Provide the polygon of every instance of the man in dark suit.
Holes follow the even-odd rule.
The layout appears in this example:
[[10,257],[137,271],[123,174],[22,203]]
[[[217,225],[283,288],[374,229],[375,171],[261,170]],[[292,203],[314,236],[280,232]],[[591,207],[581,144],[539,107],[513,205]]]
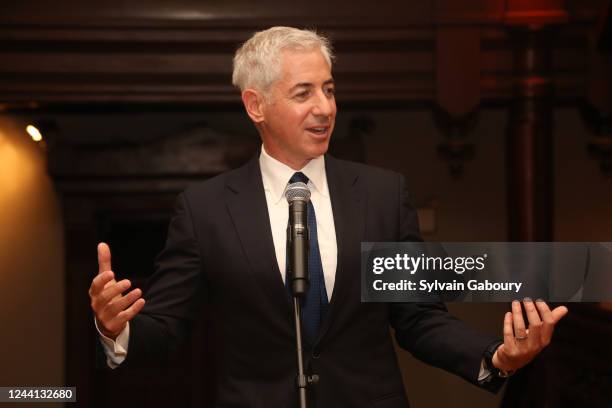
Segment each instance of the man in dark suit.
[[148,284],[146,305],[139,288],[122,295],[131,286],[128,280],[116,282],[111,271],[110,250],[106,244],[98,245],[99,273],[89,289],[97,325],[110,367],[166,358],[186,332],[197,315],[199,302],[205,296],[219,323],[217,329],[222,340],[217,406],[292,407],[297,405],[295,341],[291,302],[287,287],[285,232],[289,207],[283,195],[288,182],[304,181],[312,192],[309,214],[311,233],[309,267],[311,285],[303,306],[307,372],[319,375],[321,381],[309,391],[312,403],[318,407],[406,407],[407,402],[389,331],[392,326],[399,344],[421,360],[452,372],[473,383],[494,391],[500,387],[500,378],[530,361],[548,342],[555,324],[568,310],[562,307],[551,311],[544,302],[524,301],[530,325],[526,330],[519,301],[513,303],[513,312],[505,315],[503,340],[476,332],[449,314],[443,304],[360,303],[360,241],[420,241],[416,212],[409,202],[401,174],[336,159],[326,154],[336,115],[331,51],[326,39],[313,32],[284,27],[275,27],[255,34],[235,54],[233,83],[240,88],[245,109],[261,135],[263,145],[259,154],[244,166],[187,189],[178,197],[166,245],[156,262],[156,271]]

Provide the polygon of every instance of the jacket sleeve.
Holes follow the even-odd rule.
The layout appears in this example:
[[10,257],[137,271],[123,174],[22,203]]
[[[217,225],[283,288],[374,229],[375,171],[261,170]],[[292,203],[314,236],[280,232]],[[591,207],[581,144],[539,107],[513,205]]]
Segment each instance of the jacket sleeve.
[[146,302],[144,308],[130,323],[129,349],[125,363],[129,365],[166,365],[175,349],[182,343],[198,314],[203,294],[203,276],[199,249],[190,209],[186,194],[182,193],[177,197],[174,213],[169,226],[165,247],[155,260],[155,271],[147,283],[143,296]]

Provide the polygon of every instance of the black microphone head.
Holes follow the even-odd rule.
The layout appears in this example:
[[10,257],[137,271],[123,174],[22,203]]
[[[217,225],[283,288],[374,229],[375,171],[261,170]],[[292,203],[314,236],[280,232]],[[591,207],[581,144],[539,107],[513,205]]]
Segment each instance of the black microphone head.
[[306,184],[302,182],[296,182],[288,185],[285,191],[285,196],[288,202],[290,203],[297,200],[302,201],[309,201],[311,193]]

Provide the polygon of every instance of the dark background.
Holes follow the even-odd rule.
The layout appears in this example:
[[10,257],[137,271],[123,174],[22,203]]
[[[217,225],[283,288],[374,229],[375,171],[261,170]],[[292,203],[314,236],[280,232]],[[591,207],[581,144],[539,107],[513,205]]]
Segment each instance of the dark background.
[[[289,2],[277,1],[109,1],[101,2],[63,1],[1,2],[0,7],[0,205],[3,210],[0,259],[6,270],[0,281],[5,309],[2,385],[76,385],[80,406],[204,406],[213,395],[215,339],[207,329],[207,313],[181,356],[168,372],[149,370],[109,373],[95,368],[95,337],[86,289],[97,270],[95,246],[102,239],[112,246],[115,273],[142,286],[163,243],[175,195],[188,185],[240,165],[253,155],[260,141],[242,108],[238,91],[231,87],[231,62],[235,49],[255,31],[277,24],[313,28],[331,37],[337,56],[333,71],[337,86],[338,119],[330,151],[337,156],[404,172],[418,207],[425,239],[445,241],[611,241],[612,109],[612,20],[609,1],[475,0]],[[543,404],[605,405],[610,377],[600,373],[594,360],[612,363],[612,359],[584,339],[601,339],[610,334],[607,305],[578,306],[548,353],[514,379],[506,401]],[[399,353],[409,397],[415,406],[493,406],[501,400]],[[450,305],[452,310],[474,325],[500,333],[505,304],[489,305]],[[25,124],[37,125],[45,139],[37,144],[27,140]],[[38,186],[35,195],[20,195],[26,185]]]

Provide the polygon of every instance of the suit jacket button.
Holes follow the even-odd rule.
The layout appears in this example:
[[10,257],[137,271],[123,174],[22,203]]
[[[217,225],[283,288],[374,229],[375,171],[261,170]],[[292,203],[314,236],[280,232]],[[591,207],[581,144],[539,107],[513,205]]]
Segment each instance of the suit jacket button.
[[313,349],[313,350],[311,355],[313,359],[319,359],[320,357],[320,351],[317,349]]

